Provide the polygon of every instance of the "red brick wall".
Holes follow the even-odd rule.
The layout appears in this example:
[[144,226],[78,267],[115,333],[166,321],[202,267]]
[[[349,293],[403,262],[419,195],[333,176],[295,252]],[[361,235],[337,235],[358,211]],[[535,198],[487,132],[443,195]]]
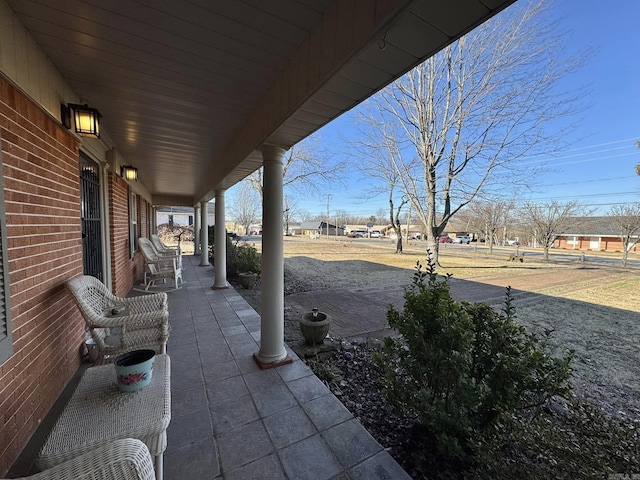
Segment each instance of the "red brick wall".
[[[559,237],[554,243],[557,248],[584,250],[590,250],[590,237],[578,237],[578,244],[569,243],[566,237]],[[602,237],[599,250],[611,252],[622,252],[623,248],[622,240],[616,237]],[[637,244],[629,251],[633,252],[637,252]]]
[[[111,219],[110,241],[111,245],[111,263],[113,284],[112,289],[113,293],[119,296],[126,296],[133,286],[135,281],[142,276],[144,264],[142,256],[137,252],[132,260],[130,256],[129,243],[129,191],[127,183],[119,176],[109,172],[109,204]],[[147,203],[138,196],[138,233],[141,233],[140,216],[140,210]]]
[[13,355],[0,368],[0,476],[4,475],[12,464],[79,365],[79,352],[84,340],[84,323],[70,296],[63,288],[66,280],[82,273],[82,257],[78,168],[78,143],[64,129],[6,81],[0,77],[0,126],[6,215],[13,339]]

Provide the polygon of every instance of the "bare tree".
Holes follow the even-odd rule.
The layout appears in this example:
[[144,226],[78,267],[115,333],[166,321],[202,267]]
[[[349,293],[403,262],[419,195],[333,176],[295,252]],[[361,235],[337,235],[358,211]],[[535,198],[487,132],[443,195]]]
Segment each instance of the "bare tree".
[[577,217],[584,215],[583,207],[575,201],[566,203],[560,203],[556,201],[552,201],[544,204],[526,203],[522,208],[522,215],[524,223],[527,225],[536,242],[543,246],[544,254],[544,259],[548,260],[549,256],[549,249],[553,244],[557,237],[568,232],[569,229],[577,226]]
[[306,222],[314,220],[314,215],[307,211],[300,211],[296,213],[301,222]]
[[637,245],[639,239],[638,235],[640,231],[640,203],[634,203],[626,205],[616,205],[610,210],[609,215],[614,225],[623,244],[622,265],[626,267],[628,258],[628,252],[633,246]]
[[283,205],[284,209],[283,213],[285,232],[286,236],[290,234],[290,228],[289,226],[292,219],[298,215],[297,205],[297,201],[293,199],[288,195],[284,195],[283,200]]
[[[404,205],[408,203],[408,199],[406,197],[402,197],[401,201],[397,206],[394,212],[394,203],[393,198],[394,194],[393,185],[389,192],[389,217],[393,228],[396,235],[396,254],[403,253],[403,242],[400,218],[401,211]],[[407,226],[407,231],[409,230],[409,226]]]
[[497,236],[498,229],[507,225],[510,214],[514,206],[514,201],[498,198],[491,200],[487,200],[474,202],[469,205],[468,213],[471,225],[484,233],[486,244],[489,248],[489,252],[493,253],[494,240]]
[[[316,135],[307,138],[290,148],[285,154],[283,164],[283,188],[291,195],[297,193],[306,195],[323,193],[326,188],[334,189],[342,180],[342,173],[345,167],[345,162],[336,162],[331,157],[320,137]],[[253,189],[263,198],[263,169],[262,167],[247,177]]]
[[[367,123],[375,133],[369,144],[377,143],[382,148],[394,141],[399,158],[388,164],[388,172],[398,175],[403,193],[409,199],[414,215],[422,222],[427,238],[427,247],[433,261],[438,262],[438,238],[451,218],[481,192],[501,191],[519,185],[529,186],[534,166],[523,161],[524,157],[543,153],[548,154],[558,148],[565,129],[547,128],[551,122],[575,113],[581,106],[582,90],[560,91],[559,80],[579,67],[585,54],[568,58],[562,47],[564,32],[545,15],[545,4],[541,3],[519,2],[432,57],[382,91],[368,102]],[[379,176],[375,168],[369,168],[372,175]]]
[[335,213],[337,225],[341,225],[339,226],[345,225],[351,223],[350,221],[350,217],[347,211],[342,209],[339,209],[335,211]]
[[[362,154],[366,155],[367,161],[356,163],[363,174],[378,181],[382,189],[371,189],[362,195],[365,200],[377,196],[383,191],[388,192],[389,212],[389,221],[396,235],[396,253],[403,253],[403,247],[402,230],[400,225],[402,208],[409,203],[408,197],[404,195],[401,188],[401,176],[405,166],[401,165],[402,157],[396,135],[392,132],[393,124],[387,124],[374,116],[363,114],[359,126],[361,139],[351,142],[359,159]],[[383,224],[385,215],[381,208],[377,213],[377,221]],[[409,225],[407,225],[407,244],[409,235]]]
[[230,203],[230,213],[233,220],[244,227],[245,235],[249,233],[249,229],[250,225],[256,222],[259,217],[261,210],[261,201],[257,194],[253,189],[249,182],[245,180],[240,183],[233,199]]
[[384,225],[388,221],[388,217],[386,212],[384,208],[380,208],[376,210],[376,223],[380,225]]

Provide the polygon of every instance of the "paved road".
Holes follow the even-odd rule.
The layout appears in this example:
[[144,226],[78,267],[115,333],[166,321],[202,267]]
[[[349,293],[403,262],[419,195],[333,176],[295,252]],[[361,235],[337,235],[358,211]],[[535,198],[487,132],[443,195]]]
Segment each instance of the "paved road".
[[[567,262],[581,262],[587,264],[592,264],[612,266],[621,266],[621,254],[613,257],[609,256],[599,255],[593,252],[580,252],[572,253],[567,251],[551,249],[549,255],[550,261]],[[498,255],[510,255],[524,252],[525,256],[542,259],[543,255],[542,250],[525,248],[495,246],[493,250],[493,254]],[[444,251],[452,250],[482,252],[487,252],[490,250],[482,243],[473,243],[468,245],[450,244],[440,244],[440,248]],[[395,247],[395,241],[385,238],[369,239],[365,238],[350,239],[348,240],[355,242],[378,244],[388,244],[390,249]],[[259,236],[245,236],[240,238],[246,242],[260,243],[263,237]],[[628,260],[627,267],[640,269],[640,260]],[[426,249],[426,242],[421,241],[411,240],[410,246],[418,246]]]

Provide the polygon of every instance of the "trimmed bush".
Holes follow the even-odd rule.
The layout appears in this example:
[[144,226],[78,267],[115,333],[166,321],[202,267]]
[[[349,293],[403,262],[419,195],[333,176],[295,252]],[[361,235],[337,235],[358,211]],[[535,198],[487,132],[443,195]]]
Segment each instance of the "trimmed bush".
[[433,435],[438,449],[443,455],[469,461],[472,456],[471,443],[492,436],[500,427],[501,418],[518,412],[534,414],[554,395],[569,395],[570,389],[568,381],[571,375],[572,351],[561,358],[554,358],[548,352],[549,331],[541,336],[531,333],[517,323],[510,288],[507,289],[503,310],[498,312],[488,305],[454,301],[450,294],[448,278],[439,279],[430,261],[426,272],[419,262],[412,283],[404,294],[405,303],[402,312],[390,305],[387,314],[388,324],[401,334],[399,338],[386,338],[383,350],[375,359],[383,370],[383,392],[387,401],[406,413],[414,414],[421,425]]

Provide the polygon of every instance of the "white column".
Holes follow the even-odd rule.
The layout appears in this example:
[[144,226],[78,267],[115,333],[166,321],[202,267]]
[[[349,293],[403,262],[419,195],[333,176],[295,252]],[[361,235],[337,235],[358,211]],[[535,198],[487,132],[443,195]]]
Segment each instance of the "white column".
[[213,289],[219,289],[228,288],[226,276],[226,247],[225,194],[225,190],[215,190],[215,234],[214,257],[214,282]]
[[207,202],[205,201],[200,202],[201,218],[201,253],[200,266],[210,266],[208,255],[208,230],[207,207]]
[[284,276],[283,253],[283,157],[286,149],[276,146],[262,146],[263,163],[264,167],[262,256],[261,333],[260,350],[253,356],[261,368],[267,368],[291,362],[284,347]]
[[194,209],[194,222],[193,226],[194,238],[194,255],[200,255],[200,218],[199,219],[200,211],[200,206],[195,206]]

